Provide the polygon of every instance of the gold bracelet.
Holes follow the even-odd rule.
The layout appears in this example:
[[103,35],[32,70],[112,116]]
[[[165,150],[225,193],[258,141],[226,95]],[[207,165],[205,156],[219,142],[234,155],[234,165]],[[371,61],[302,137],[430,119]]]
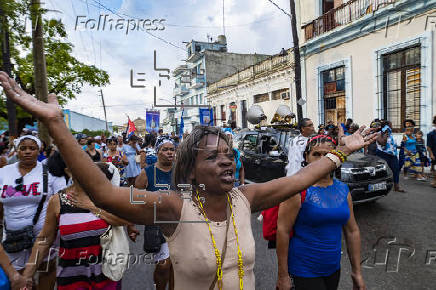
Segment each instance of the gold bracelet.
[[98,212],[96,213],[93,214],[98,218],[101,218],[102,209],[100,208],[98,208]]

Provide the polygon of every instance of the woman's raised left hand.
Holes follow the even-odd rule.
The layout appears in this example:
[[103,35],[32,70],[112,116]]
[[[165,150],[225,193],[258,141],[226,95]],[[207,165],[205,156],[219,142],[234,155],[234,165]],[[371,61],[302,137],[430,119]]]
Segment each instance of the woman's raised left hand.
[[343,151],[348,154],[350,154],[361,149],[362,148],[372,143],[377,139],[378,133],[373,131],[375,130],[370,128],[365,129],[366,126],[361,126],[354,134],[347,136],[344,135],[343,127],[339,124],[339,132],[338,137],[340,148]]

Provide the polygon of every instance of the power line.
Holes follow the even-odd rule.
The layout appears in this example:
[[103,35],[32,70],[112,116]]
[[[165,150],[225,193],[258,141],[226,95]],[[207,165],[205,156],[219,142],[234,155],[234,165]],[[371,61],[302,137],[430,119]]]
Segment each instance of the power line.
[[[82,47],[85,51],[89,50],[85,47],[82,35],[82,33],[78,33],[79,35],[80,41],[82,45]],[[73,3],[73,0],[70,0],[72,9],[73,9],[73,12],[76,16],[77,14],[77,13],[75,9],[75,7]],[[74,22],[74,17],[68,14],[66,15],[70,16],[73,20]],[[89,59],[88,55],[87,54],[87,59]]]
[[[167,23],[166,22],[165,26],[173,27],[190,28],[210,29],[213,28],[222,28],[222,26],[210,25],[183,25]],[[275,16],[273,16],[259,20],[247,23],[242,24],[226,25],[227,28],[232,27],[238,27],[249,26],[254,24],[261,23],[268,21],[275,18]]]
[[[102,8],[107,11],[113,14],[119,16],[117,17],[123,18],[122,15],[126,16],[132,19],[135,19],[140,20],[139,18],[135,17],[122,13],[121,14],[114,11],[110,8],[107,7],[99,2],[96,1],[96,0],[92,0],[96,3]],[[176,48],[178,48],[184,51],[186,49],[173,43],[159,36],[155,35],[150,32],[146,30],[145,31],[146,33],[155,38],[163,42]],[[96,7],[95,5],[92,6]],[[82,0],[81,0],[82,2],[84,1]]]
[[[90,33],[91,39],[92,49],[93,47],[94,61],[94,65],[96,65],[96,55],[94,43],[93,33],[91,31]],[[88,15],[90,15],[88,0],[86,0],[86,3]]]
[[[188,28],[202,28],[200,29],[222,28],[222,25],[187,25],[183,24],[165,23],[165,26],[175,27]],[[122,15],[128,17],[132,19],[141,20],[139,17],[137,17],[123,13],[118,13],[113,11],[113,9],[106,7],[102,4],[101,4],[99,0],[92,0],[97,3],[97,5],[90,3],[90,5],[95,7],[98,8],[103,8],[108,11],[118,16]],[[239,27],[248,26],[259,23],[265,22],[275,18],[275,16],[270,16],[270,17],[246,23],[240,24],[226,25],[227,29],[229,27]],[[83,2],[85,0],[79,0]]]
[[273,4],[277,8],[289,17],[292,18],[292,16],[286,11],[274,2],[271,0],[266,0]]

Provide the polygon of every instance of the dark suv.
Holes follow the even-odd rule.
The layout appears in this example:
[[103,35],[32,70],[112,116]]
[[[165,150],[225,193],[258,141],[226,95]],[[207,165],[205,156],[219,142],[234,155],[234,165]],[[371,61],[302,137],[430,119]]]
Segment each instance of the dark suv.
[[[300,133],[293,129],[283,130],[279,130],[271,128],[263,128],[265,129],[241,131],[234,139],[234,146],[240,150],[245,172],[245,179],[249,181],[258,183],[285,176],[286,174],[285,168],[288,160],[288,147],[289,141]],[[372,201],[385,196],[389,193],[393,186],[393,177],[390,169],[384,160],[378,157],[361,153],[353,153],[343,165],[335,173],[335,177],[348,185],[353,199],[354,204]]]

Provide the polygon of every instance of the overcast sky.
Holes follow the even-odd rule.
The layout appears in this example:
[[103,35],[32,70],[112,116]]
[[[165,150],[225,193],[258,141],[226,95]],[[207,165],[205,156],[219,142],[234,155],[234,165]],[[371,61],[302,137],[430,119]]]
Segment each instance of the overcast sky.
[[[173,70],[186,59],[185,42],[192,40],[207,41],[208,34],[215,40],[223,31],[222,18],[223,4],[221,0],[45,0],[45,8],[59,11],[49,13],[48,16],[62,19],[67,31],[69,40],[75,47],[73,52],[76,58],[87,64],[93,64],[107,71],[110,77],[110,84],[102,88],[107,108],[108,121],[118,124],[126,122],[126,113],[132,119],[139,117],[145,118],[145,112],[153,102],[153,87],[158,86],[158,97],[171,100],[174,81],[163,78],[161,86],[158,85],[159,78],[153,67],[153,51],[157,50],[157,67]],[[283,48],[291,47],[290,18],[267,0],[224,0],[225,31],[229,52],[246,53],[277,54]],[[98,88],[87,87],[75,100],[69,102],[66,108],[95,117],[104,118],[103,110]],[[165,30],[149,31],[153,36],[140,29],[126,32],[126,24],[130,18],[130,27],[139,22],[142,27],[145,19],[156,20],[166,19],[156,28]],[[134,82],[147,86],[143,88],[130,88],[130,72],[132,68],[134,72],[134,79],[142,78],[135,73],[145,73],[146,82]],[[99,31],[95,28],[91,29],[93,24],[97,23],[100,15],[106,15],[106,26],[103,31],[101,22]],[[110,30],[108,24],[111,18],[115,24],[121,18],[125,19],[123,27],[119,26]],[[289,12],[289,0],[273,0],[285,10]]]

